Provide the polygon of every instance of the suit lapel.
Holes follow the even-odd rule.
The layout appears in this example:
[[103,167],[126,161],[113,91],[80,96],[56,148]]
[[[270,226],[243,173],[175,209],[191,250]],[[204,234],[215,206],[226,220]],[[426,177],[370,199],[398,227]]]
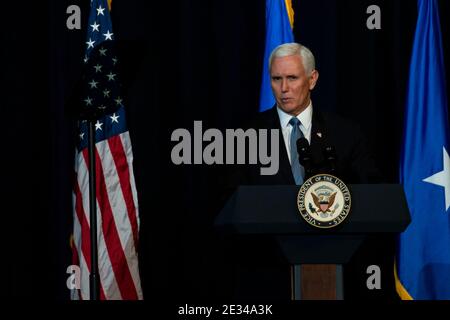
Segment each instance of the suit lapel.
[[323,161],[323,150],[327,140],[328,140],[326,133],[323,115],[321,112],[314,108],[313,113],[312,121],[311,138],[310,147],[313,164],[317,169],[322,165]]
[[274,129],[279,129],[279,168],[278,175],[281,177],[282,183],[291,184],[296,184],[293,177],[286,147],[284,140],[279,118],[275,105],[270,111],[270,115],[268,119],[267,127]]

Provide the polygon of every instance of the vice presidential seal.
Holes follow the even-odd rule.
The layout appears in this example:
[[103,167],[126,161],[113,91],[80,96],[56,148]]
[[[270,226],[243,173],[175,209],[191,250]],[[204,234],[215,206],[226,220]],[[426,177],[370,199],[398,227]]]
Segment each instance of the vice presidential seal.
[[318,174],[308,179],[300,188],[297,199],[297,203],[300,214],[306,222],[315,227],[320,228],[331,228],[336,226],[343,222],[347,217],[350,211],[351,203],[351,196],[348,188],[343,181],[334,176],[326,174]]

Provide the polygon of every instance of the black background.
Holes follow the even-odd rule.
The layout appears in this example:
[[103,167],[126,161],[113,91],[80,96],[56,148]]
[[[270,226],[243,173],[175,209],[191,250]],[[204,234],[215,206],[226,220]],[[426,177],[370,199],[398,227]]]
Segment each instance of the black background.
[[[229,128],[238,126],[257,113],[264,42],[264,1],[210,0],[144,1],[113,1],[113,23],[119,51],[129,127],[133,145],[141,221],[140,256],[144,296],[159,299],[208,299],[220,296],[220,289],[214,281],[220,268],[209,258],[214,249],[211,225],[218,208],[218,187],[222,168],[196,165],[175,167],[170,158],[172,130],[181,127],[191,129],[195,120],[202,120],[204,127]],[[0,102],[3,128],[2,213],[2,297],[68,300],[69,294],[65,284],[70,257],[69,238],[71,230],[71,179],[74,149],[74,110],[70,106],[80,74],[84,50],[89,1],[52,0],[45,3],[16,3],[2,8],[0,26],[2,40],[0,60],[2,85]],[[382,1],[346,0],[294,0],[296,40],[310,48],[315,55],[320,78],[312,97],[315,107],[340,113],[361,123],[388,182],[396,182],[409,63],[417,14],[416,2],[409,0]],[[374,263],[382,262],[383,291],[367,293],[369,298],[395,299],[391,280],[393,241],[379,246],[383,254],[374,254]],[[441,24],[448,80],[450,60],[449,41],[449,1],[440,0]],[[83,30],[68,30],[66,9],[72,3],[82,8]],[[381,7],[382,30],[366,29],[366,8],[373,3]],[[354,281],[362,281],[365,270],[360,270]]]

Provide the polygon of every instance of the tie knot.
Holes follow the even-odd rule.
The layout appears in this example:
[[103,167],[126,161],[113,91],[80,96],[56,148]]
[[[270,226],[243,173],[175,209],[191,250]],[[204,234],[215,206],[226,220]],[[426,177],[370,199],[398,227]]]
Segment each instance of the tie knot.
[[300,120],[298,118],[294,117],[292,117],[289,122],[289,124],[293,127],[299,127],[300,123]]

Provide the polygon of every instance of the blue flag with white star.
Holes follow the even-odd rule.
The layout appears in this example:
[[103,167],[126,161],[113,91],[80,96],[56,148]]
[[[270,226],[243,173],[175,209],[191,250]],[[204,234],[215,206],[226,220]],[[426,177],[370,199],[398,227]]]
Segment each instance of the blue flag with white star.
[[266,31],[265,46],[262,79],[260,97],[260,104],[259,109],[261,112],[273,107],[275,103],[275,99],[272,92],[271,85],[271,81],[269,73],[269,60],[271,52],[279,45],[286,43],[290,43],[294,41],[294,35],[292,30],[293,26],[293,10],[291,4],[291,0],[266,0]]
[[444,60],[437,0],[418,0],[418,17],[412,54],[405,115],[404,140],[400,166],[400,181],[403,185],[411,215],[411,222],[406,231],[399,236],[396,264],[396,289],[402,299],[450,299],[450,176],[448,107],[447,103]]

